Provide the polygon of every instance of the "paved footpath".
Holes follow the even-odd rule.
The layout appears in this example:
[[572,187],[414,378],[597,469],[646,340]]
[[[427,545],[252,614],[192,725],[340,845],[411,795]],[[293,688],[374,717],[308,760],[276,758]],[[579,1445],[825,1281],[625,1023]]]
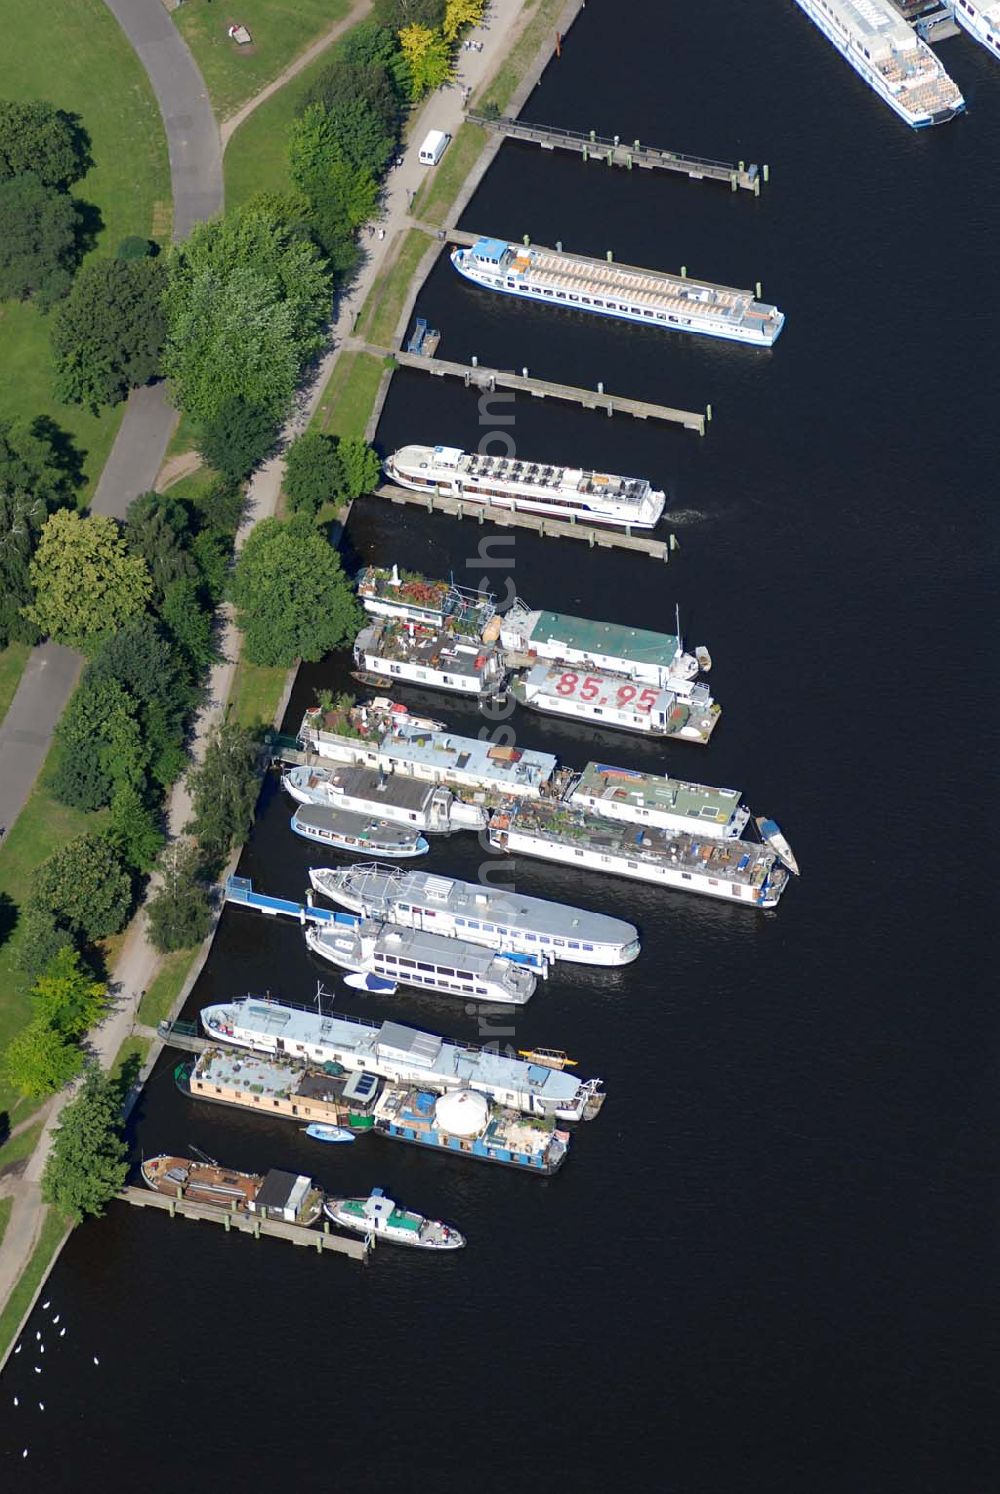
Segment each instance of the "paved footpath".
[[[163,118],[169,151],[175,241],[186,236],[195,222],[211,217],[222,208],[223,194],[220,137],[203,80],[185,42],[159,0],[105,0],[149,75]],[[0,730],[0,826],[10,829],[26,802],[46,756],[54,730],[78,678],[83,662],[70,650],[47,643],[33,650]],[[166,398],[163,384],[133,391],[91,504],[91,512],[123,518],[129,502],[140,492],[152,489],[177,417]]]
[[[411,225],[408,202],[427,174],[417,159],[419,145],[429,128],[442,129],[454,135],[462,121],[462,84],[475,90],[494,70],[511,46],[512,33],[521,16],[523,0],[493,0],[488,26],[470,34],[483,43],[482,52],[460,50],[458,84],[434,93],[413,123],[403,165],[390,174],[381,222],[386,237],[366,240],[367,258],[349,295],[340,304],[329,351],[284,433],[286,442],[304,429],[318,405],[338,353],[350,336],[355,317],[400,233]],[[110,984],[115,1006],[92,1036],[92,1049],[104,1067],[109,1067],[124,1040],[134,1029],[137,1003],[157,972],[159,957],[146,939],[145,919],[140,914],[130,926]],[[72,1091],[58,1095],[48,1111],[44,1131],[22,1177],[12,1190],[14,1203],[0,1262],[0,1306],[25,1265],[40,1230],[44,1213],[38,1187],[61,1110]],[[239,640],[231,614],[226,613],[219,660],[212,671],[206,703],[195,726],[192,757],[200,762],[208,738],[224,715],[237,662]],[[245,514],[236,542],[239,549],[254,523],[276,511],[285,464],[279,455],[260,470],[251,482]],[[174,787],[168,807],[169,834],[179,834],[190,817],[190,802],[183,779]],[[114,10],[144,8],[150,0],[107,0]]]

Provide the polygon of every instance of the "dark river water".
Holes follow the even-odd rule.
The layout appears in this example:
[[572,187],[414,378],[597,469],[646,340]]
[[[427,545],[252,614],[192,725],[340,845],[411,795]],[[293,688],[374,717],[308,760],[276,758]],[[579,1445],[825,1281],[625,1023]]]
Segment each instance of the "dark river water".
[[[380,1182],[404,1203],[458,1224],[470,1248],[444,1260],[383,1248],[368,1267],[118,1206],[74,1233],[27,1333],[60,1310],[68,1335],[10,1361],[0,1399],[3,1487],[22,1490],[284,1488],[630,1488],[686,1491],[981,1491],[996,1486],[987,1321],[996,1275],[988,1141],[996,1119],[996,1003],[988,977],[995,890],[981,833],[996,784],[992,597],[996,502],[1000,78],[986,53],[963,36],[940,50],[970,103],[967,118],[915,135],[869,92],[789,0],[757,4],[592,0],[526,110],[528,117],[772,166],[762,197],[506,145],[464,217],[464,227],[670,269],[763,290],[788,316],[784,335],[770,354],[488,298],[439,264],[417,307],[443,332],[442,352],[692,408],[715,407],[708,436],[529,400],[481,413],[475,393],[410,371],[397,374],[378,437],[384,447],[426,439],[472,446],[496,428],[512,432],[519,454],[647,475],[669,489],[679,550],[669,565],[516,532],[485,568],[478,547],[491,530],[363,501],[346,534],[349,556],[404,564],[551,608],[670,631],[677,603],[688,640],[710,646],[723,719],[710,748],[655,744],[515,714],[516,737],[579,765],[594,755],[735,787],[785,828],[804,873],[768,915],[523,860],[511,868],[518,887],[633,919],[643,930],[641,961],[626,970],[557,972],[517,1016],[483,1024],[446,998],[364,999],[305,953],[300,929],[229,909],[188,1010],[253,988],[308,1002],[322,976],[343,1010],[400,1017],[454,1035],[563,1046],[610,1090],[599,1121],[579,1129],[567,1167],[547,1182],[369,1140],[343,1154],[311,1144],[290,1123],[242,1116],[181,1098],[163,1059],[139,1106],[136,1151],[203,1149],[241,1168],[295,1167],[349,1192]],[[270,781],[242,868],[263,889],[301,897],[313,851],[288,831],[290,804]],[[484,854],[470,836],[436,844],[426,865],[475,879]],[[294,730],[316,687],[346,682],[345,658],[302,670],[285,726]],[[473,707],[405,690],[409,702],[475,734],[484,723]]]

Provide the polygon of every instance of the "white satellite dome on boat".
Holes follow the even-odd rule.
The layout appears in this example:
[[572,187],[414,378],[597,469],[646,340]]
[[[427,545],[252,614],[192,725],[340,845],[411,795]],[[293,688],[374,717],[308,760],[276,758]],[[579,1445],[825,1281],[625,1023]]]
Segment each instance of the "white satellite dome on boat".
[[485,1096],[471,1090],[463,1089],[447,1093],[437,1098],[434,1109],[435,1123],[438,1128],[452,1135],[463,1137],[477,1135],[484,1129],[489,1117],[489,1103]]

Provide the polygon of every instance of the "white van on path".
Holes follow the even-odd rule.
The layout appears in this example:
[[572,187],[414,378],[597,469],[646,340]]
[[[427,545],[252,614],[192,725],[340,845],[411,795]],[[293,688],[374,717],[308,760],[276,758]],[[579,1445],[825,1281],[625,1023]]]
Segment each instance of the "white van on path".
[[419,150],[419,162],[424,165],[433,166],[439,162],[452,137],[447,133],[437,130],[431,130],[427,135]]

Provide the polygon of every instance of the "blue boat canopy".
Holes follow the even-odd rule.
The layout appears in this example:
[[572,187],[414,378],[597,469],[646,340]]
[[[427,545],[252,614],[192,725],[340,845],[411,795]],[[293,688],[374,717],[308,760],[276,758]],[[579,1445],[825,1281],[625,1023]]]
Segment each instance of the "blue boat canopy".
[[495,264],[500,263],[509,246],[507,242],[494,238],[480,237],[473,247],[473,253],[476,258]]

